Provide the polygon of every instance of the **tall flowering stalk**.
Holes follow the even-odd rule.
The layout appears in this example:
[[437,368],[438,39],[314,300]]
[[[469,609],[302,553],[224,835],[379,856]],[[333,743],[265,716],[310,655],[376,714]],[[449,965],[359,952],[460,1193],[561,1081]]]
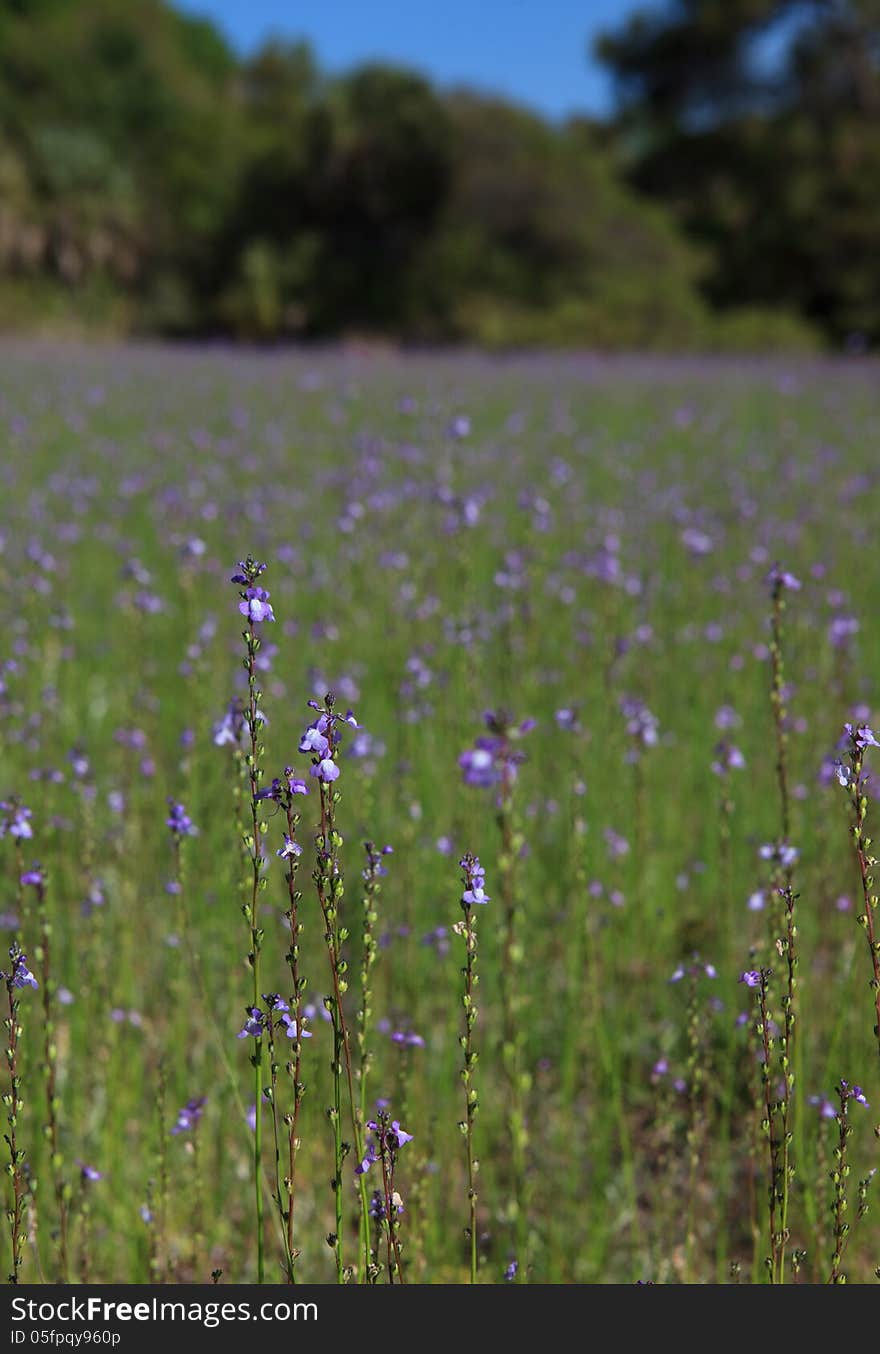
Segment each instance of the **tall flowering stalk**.
[[501,983],[503,1030],[502,1056],[508,1084],[512,1185],[509,1214],[514,1227],[519,1255],[518,1273],[525,1276],[528,1236],[526,1155],[528,1144],[526,1097],[529,1078],[521,1067],[524,1023],[521,969],[524,953],[518,932],[517,869],[524,842],[515,817],[515,788],[519,766],[525,757],[515,743],[535,727],[535,720],[528,719],[516,724],[506,712],[486,711],[483,718],[489,733],[476,738],[475,745],[458,758],[466,784],[496,790],[496,819],[502,844],[498,860],[499,888],[503,920]]
[[801,583],[792,573],[775,564],[768,577],[771,590],[771,707],[773,718],[776,753],[776,774],[780,812],[780,839],[776,854],[775,893],[783,902],[785,936],[777,941],[776,949],[786,959],[785,988],[782,1000],[783,1025],[779,1043],[779,1058],[783,1087],[779,1103],[781,1135],[779,1231],[776,1258],[776,1282],[784,1285],[786,1277],[785,1259],[789,1236],[789,1200],[796,1169],[792,1163],[792,1149],[795,1133],[795,1108],[794,1095],[799,1057],[799,1043],[796,1032],[797,1014],[797,928],[795,922],[795,895],[793,891],[793,868],[798,856],[789,846],[791,835],[791,795],[789,786],[787,689],[784,672],[783,647],[783,619],[785,608],[785,593],[800,591]]
[[191,1218],[188,1229],[191,1237],[193,1262],[198,1264],[204,1243],[204,1186],[201,1160],[200,1137],[198,1131],[206,1102],[206,1096],[196,1096],[190,1098],[179,1111],[175,1122],[170,1131],[171,1136],[185,1138],[191,1159],[193,1188]]
[[769,982],[772,975],[772,969],[763,967],[743,972],[738,980],[756,993],[757,1016],[755,1030],[758,1040],[763,1106],[762,1131],[767,1144],[768,1162],[768,1196],[769,1252],[766,1263],[770,1283],[775,1284],[783,1281],[780,1277],[784,1264],[784,1234],[781,1222],[785,1195],[784,1182],[786,1159],[784,1148],[785,1121],[783,1115],[783,1102],[777,1097],[774,1087],[775,1070],[773,1024],[770,1008]]
[[[714,747],[711,768],[719,783],[718,816],[719,825],[718,884],[718,913],[725,957],[734,954],[736,924],[733,897],[732,825],[735,807],[732,790],[733,773],[743,771],[747,765],[739,746],[724,737]],[[730,1144],[732,1122],[735,1111],[738,1060],[734,1051],[734,1026],[726,1025],[724,1037],[724,1054],[720,1065],[727,1070],[720,1077],[721,1112],[718,1128],[719,1145],[726,1147]],[[715,727],[725,731],[736,726],[740,719],[730,705],[723,705],[715,714]]]
[[869,777],[864,767],[865,754],[870,747],[880,747],[880,743],[867,725],[854,726],[848,722],[844,727],[847,759],[837,763],[838,782],[848,791],[851,808],[851,831],[856,849],[864,911],[857,918],[866,935],[872,971],[870,985],[874,1002],[874,1033],[880,1054],[880,938],[876,926],[878,899],[875,889],[874,870],[878,862],[871,852],[872,840],[865,830],[869,801],[868,791]]
[[12,964],[9,972],[0,973],[0,978],[6,984],[8,1003],[8,1015],[4,1022],[7,1034],[6,1058],[9,1071],[9,1091],[2,1096],[7,1112],[8,1133],[3,1134],[10,1154],[7,1171],[12,1183],[12,1202],[7,1211],[10,1233],[12,1267],[8,1280],[12,1284],[18,1284],[22,1260],[24,1216],[27,1204],[27,1192],[23,1169],[25,1153],[18,1145],[17,1128],[22,1107],[19,1044],[22,1029],[18,1022],[19,1000],[16,993],[27,987],[38,988],[37,980],[28,968],[26,956],[16,942],[8,950]]
[[[334,1167],[335,1231],[329,1234],[328,1243],[334,1251],[338,1283],[346,1283],[352,1272],[345,1268],[343,1250],[343,1165],[352,1145],[343,1140],[343,1073],[347,1088],[354,1147],[359,1160],[363,1154],[363,1125],[355,1094],[351,1044],[343,1000],[348,987],[348,964],[342,949],[350,935],[341,917],[344,883],[339,854],[343,839],[336,826],[336,809],[341,796],[335,786],[340,774],[338,759],[341,723],[357,729],[358,722],[350,709],[344,717],[336,712],[334,693],[326,693],[323,706],[311,700],[308,705],[317,712],[317,718],[305,729],[298,749],[311,757],[310,775],[318,782],[320,801],[320,829],[316,839],[316,860],[313,878],[324,924],[324,937],[329,962],[332,990],[323,1000],[331,1019],[333,1034],[333,1105],[327,1110],[334,1136]],[[370,1268],[370,1216],[365,1182],[360,1179],[361,1239],[365,1276]]]
[[69,1202],[59,1135],[59,1100],[57,1092],[58,1050],[55,1035],[55,1015],[54,1008],[55,986],[51,971],[51,943],[52,929],[46,902],[46,872],[35,862],[21,877],[21,885],[35,889],[39,940],[35,952],[40,974],[43,1012],[43,1068],[46,1115],[44,1131],[49,1148],[53,1188],[58,1216],[58,1255],[59,1271],[62,1282],[68,1282],[68,1228]]
[[403,1200],[396,1186],[395,1176],[397,1159],[400,1149],[414,1138],[405,1130],[397,1119],[392,1119],[386,1104],[379,1110],[375,1119],[368,1121],[366,1126],[372,1135],[355,1171],[362,1183],[373,1164],[379,1164],[381,1171],[381,1187],[374,1192],[369,1207],[370,1215],[385,1236],[388,1283],[393,1286],[396,1271],[398,1284],[406,1284],[402,1260],[398,1221],[404,1210]]
[[731,791],[731,772],[745,769],[745,758],[737,746],[727,740],[721,740],[715,746],[710,770],[719,778],[720,792],[718,803],[719,821],[719,853],[720,901],[726,941],[730,944],[732,936],[732,869],[731,852],[732,820],[735,806]]
[[670,980],[676,982],[688,977],[688,999],[686,1019],[686,1039],[687,1047],[686,1070],[687,1114],[685,1134],[686,1159],[688,1174],[685,1243],[686,1282],[693,1282],[697,1243],[697,1208],[698,1176],[701,1165],[705,1165],[705,1151],[707,1136],[707,1120],[705,1086],[708,1074],[708,1057],[705,1009],[699,998],[699,981],[704,976],[714,980],[717,975],[714,965],[702,963],[696,954],[692,962],[678,967]]
[[[251,863],[251,890],[242,908],[250,933],[250,947],[248,959],[253,975],[253,1005],[258,1008],[261,992],[261,957],[263,933],[259,923],[259,894],[265,885],[264,872],[263,837],[266,829],[261,820],[260,784],[263,774],[261,761],[265,750],[260,740],[264,720],[261,708],[262,693],[258,683],[257,657],[261,644],[258,626],[275,620],[268,593],[257,582],[267,567],[248,556],[231,581],[241,586],[239,612],[246,618],[247,628],[242,632],[247,652],[243,663],[248,679],[248,695],[244,716],[251,748],[244,756],[251,801],[250,828],[245,844]],[[262,1163],[263,1038],[258,1035],[251,1059],[254,1071],[255,1111],[254,1140],[254,1174],[258,1283],[264,1283],[264,1247]]]
[[796,1078],[795,1066],[797,1009],[796,1004],[798,960],[797,949],[796,903],[798,898],[789,880],[778,891],[784,907],[785,936],[778,939],[777,950],[785,959],[785,988],[782,999],[783,1024],[780,1042],[779,1060],[783,1086],[782,1112],[782,1193],[780,1222],[781,1232],[781,1245],[779,1283],[785,1283],[785,1254],[790,1232],[789,1213],[791,1188],[795,1175],[795,1168],[792,1161],[793,1123],[793,1106]]
[[152,1248],[151,1267],[151,1278],[154,1283],[163,1282],[163,1272],[170,1269],[168,1240],[169,1222],[169,1200],[170,1196],[167,1133],[167,1072],[165,1059],[163,1055],[159,1060],[156,1108],[158,1185],[154,1226],[155,1238]]
[[454,924],[454,931],[463,938],[465,943],[464,988],[462,1003],[464,1014],[464,1031],[459,1041],[463,1051],[462,1079],[465,1092],[465,1118],[458,1123],[466,1143],[469,1220],[467,1232],[470,1254],[470,1280],[473,1285],[477,1280],[477,1199],[476,1179],[480,1164],[474,1155],[474,1126],[479,1107],[478,1093],[474,1081],[474,1070],[479,1056],[473,1046],[473,1032],[478,1012],[475,1000],[475,991],[479,980],[477,970],[478,943],[474,906],[487,904],[490,900],[484,889],[485,872],[477,857],[467,853],[461,860],[463,892],[460,901],[465,916]]
[[659,722],[642,700],[625,696],[620,702],[620,711],[626,721],[626,730],[629,740],[625,760],[633,769],[633,798],[634,854],[639,870],[643,870],[647,852],[646,811],[646,786],[644,764],[644,751],[657,746],[659,739]]
[[284,845],[275,852],[286,866],[285,874],[288,890],[288,907],[285,915],[289,929],[289,947],[286,957],[290,973],[293,1035],[289,1023],[286,1031],[292,1039],[291,1056],[285,1067],[292,1083],[292,1107],[284,1115],[288,1144],[287,1173],[284,1182],[286,1205],[281,1205],[291,1283],[295,1282],[295,1267],[298,1251],[294,1243],[295,1225],[296,1166],[300,1143],[298,1134],[300,1110],[305,1091],[305,1084],[302,1078],[302,1040],[309,1035],[304,1027],[303,998],[307,980],[301,975],[299,942],[302,926],[298,912],[302,896],[297,887],[298,862],[303,850],[296,837],[300,817],[295,807],[299,797],[308,793],[308,788],[303,781],[295,776],[292,768],[286,766],[276,795],[286,818]]
[[[828,1284],[846,1284],[846,1276],[842,1269],[843,1258],[849,1242],[851,1229],[845,1217],[849,1207],[848,1192],[848,1179],[851,1170],[848,1159],[848,1140],[853,1131],[848,1116],[850,1102],[854,1101],[868,1108],[868,1102],[860,1086],[841,1080],[836,1089],[840,1109],[834,1116],[838,1129],[838,1141],[833,1153],[834,1165],[830,1173],[833,1189],[832,1205],[834,1246]],[[861,1221],[868,1208],[868,1191],[874,1172],[859,1182],[858,1196],[859,1200],[856,1222]]]
[[[312,1037],[291,1014],[289,1004],[277,993],[263,994],[266,1010],[256,1007],[249,1008],[247,1021],[239,1037],[252,1036],[256,1039],[265,1040],[269,1067],[269,1085],[265,1093],[271,1109],[274,1153],[275,1202],[278,1209],[285,1254],[285,1267],[289,1284],[295,1283],[295,1254],[292,1245],[292,1191],[293,1177],[288,1174],[282,1181],[281,1168],[281,1138],[279,1125],[277,1039],[285,1036],[299,1049],[302,1039]],[[295,1159],[296,1141],[294,1136],[288,1135],[289,1162]],[[292,1113],[285,1116],[285,1123],[290,1130],[294,1117]],[[288,1062],[288,1075],[293,1075],[294,1064]],[[297,1052],[294,1056],[296,1061],[300,1060],[301,1054]]]
[[[192,952],[193,938],[192,929],[188,923],[186,857],[184,843],[186,839],[197,836],[199,830],[193,822],[183,804],[169,797],[166,824],[171,837],[173,866],[172,876],[166,884],[166,892],[176,901],[177,927],[180,943],[188,950],[197,982],[199,977],[196,959]],[[170,1005],[185,1005],[187,993],[182,955],[170,983]]]
[[358,1073],[361,1122],[366,1122],[368,1077],[373,1058],[369,1043],[372,1011],[372,972],[378,953],[378,945],[375,933],[375,926],[378,916],[376,905],[382,887],[381,879],[388,873],[382,863],[383,858],[393,853],[393,848],[389,845],[379,849],[369,840],[364,843],[366,863],[362,870],[363,889],[362,908],[362,933],[360,983],[360,1007],[357,1013],[357,1027],[356,1038],[359,1061]]
[[771,704],[773,716],[776,752],[776,774],[781,814],[781,836],[784,841],[789,841],[791,833],[790,808],[791,799],[788,775],[788,736],[786,703],[787,697],[784,673],[782,635],[786,591],[800,591],[800,580],[776,563],[767,578],[771,589],[771,639],[770,646],[771,678]]

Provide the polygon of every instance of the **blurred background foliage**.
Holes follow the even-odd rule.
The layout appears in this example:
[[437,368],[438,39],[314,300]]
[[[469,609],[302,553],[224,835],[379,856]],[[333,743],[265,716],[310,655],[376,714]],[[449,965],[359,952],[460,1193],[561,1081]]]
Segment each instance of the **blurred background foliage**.
[[246,59],[235,53],[211,22],[184,16],[158,0],[0,0],[0,328],[274,339],[347,337],[605,348],[808,349],[824,345],[866,347],[880,342],[880,0],[674,0],[637,10],[599,40],[598,53],[614,75],[617,98],[613,117],[552,123],[519,106],[471,91],[439,91],[419,74],[375,64],[330,79],[303,44],[274,41]]

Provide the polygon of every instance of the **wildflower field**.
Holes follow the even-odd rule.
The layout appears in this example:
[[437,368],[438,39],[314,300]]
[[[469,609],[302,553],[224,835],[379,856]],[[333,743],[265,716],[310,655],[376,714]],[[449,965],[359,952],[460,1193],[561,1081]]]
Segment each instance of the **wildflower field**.
[[367,1283],[872,1282],[880,1255],[870,1178],[880,1161],[880,917],[874,909],[872,767],[880,768],[877,514],[880,383],[870,362],[719,362],[169,349],[55,349],[6,344],[0,370],[3,638],[0,678],[5,1184],[4,1274],[14,1282]]

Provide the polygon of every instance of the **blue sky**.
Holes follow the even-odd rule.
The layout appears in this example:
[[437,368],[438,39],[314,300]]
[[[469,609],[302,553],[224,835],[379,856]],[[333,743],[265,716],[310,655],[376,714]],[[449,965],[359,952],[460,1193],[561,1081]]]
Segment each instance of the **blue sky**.
[[237,48],[247,52],[272,33],[309,40],[323,68],[336,72],[365,60],[381,58],[420,69],[442,85],[467,84],[511,96],[555,118],[574,111],[604,112],[609,106],[610,88],[604,72],[589,58],[588,43],[601,28],[612,26],[637,5],[625,0],[265,0],[173,0],[179,9],[214,19]]

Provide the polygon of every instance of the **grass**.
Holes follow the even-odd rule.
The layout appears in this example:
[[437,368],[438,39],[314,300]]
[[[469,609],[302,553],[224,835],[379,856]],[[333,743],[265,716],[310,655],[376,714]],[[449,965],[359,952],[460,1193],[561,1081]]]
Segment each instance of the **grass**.
[[[252,806],[232,749],[213,740],[231,698],[248,698],[235,563],[249,552],[264,562],[276,623],[260,625],[264,787],[288,765],[310,780],[298,739],[328,690],[364,727],[343,730],[335,806],[349,990],[344,996],[357,1076],[365,840],[395,848],[375,896],[368,1117],[378,1096],[412,1136],[392,1162],[404,1210],[376,1250],[376,1281],[468,1282],[472,1263],[462,1089],[462,855],[479,855],[492,901],[479,911],[478,1068],[477,1280],[564,1283],[766,1280],[768,1164],[752,992],[737,980],[743,971],[768,966],[777,1063],[786,984],[785,915],[760,847],[782,837],[771,672],[771,565],[779,559],[803,584],[786,595],[781,637],[798,956],[785,1281],[825,1282],[832,1270],[839,1187],[830,1179],[841,1126],[809,1101],[832,1101],[840,1077],[861,1085],[871,1108],[848,1104],[851,1222],[859,1181],[876,1165],[880,1080],[858,858],[848,833],[850,802],[830,771],[844,721],[877,718],[876,427],[880,386],[870,363],[624,360],[167,349],[68,349],[6,344],[0,379],[4,632],[1,794],[31,808],[32,840],[3,839],[6,933],[20,942],[42,989],[18,989],[21,1181],[27,1196],[20,1281],[210,1282],[256,1280],[252,1040],[236,1040],[255,993],[242,905],[257,899],[262,989],[292,999],[282,812],[266,802],[266,886],[256,891],[242,832]],[[332,989],[321,911],[312,881],[320,795],[299,799],[299,970],[315,1010],[300,1048],[303,1090],[296,1124],[296,1280],[334,1282],[333,1041],[321,1004]],[[486,709],[538,722],[514,744],[524,756],[508,794],[465,784],[458,757],[483,734]],[[261,1105],[265,1280],[282,1283],[291,1267],[276,1205],[271,1105]],[[341,1273],[365,1279],[353,1133],[343,1122]],[[869,1281],[880,1258],[876,1214],[867,1213],[839,1266],[851,1281]],[[629,733],[623,701],[640,702],[657,720],[656,742]],[[740,748],[746,766],[720,778],[710,767],[721,738]],[[183,803],[199,834],[173,843],[167,799]],[[48,872],[42,923],[34,889],[16,881],[33,859]],[[278,1116],[293,1108],[292,1082],[279,1058]],[[181,1106],[205,1096],[197,1121],[172,1135]],[[56,1077],[53,1115],[45,1091],[48,1065]]]

